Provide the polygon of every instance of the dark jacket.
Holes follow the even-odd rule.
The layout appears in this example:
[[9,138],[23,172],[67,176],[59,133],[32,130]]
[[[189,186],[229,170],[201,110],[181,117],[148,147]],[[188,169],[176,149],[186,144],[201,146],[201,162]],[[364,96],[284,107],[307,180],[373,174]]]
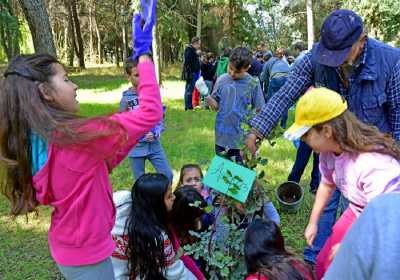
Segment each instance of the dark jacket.
[[191,80],[193,75],[194,74],[200,72],[200,62],[199,57],[196,52],[196,50],[192,45],[188,45],[185,50],[184,55],[183,75],[183,79],[186,80]]
[[204,80],[211,81],[213,81],[216,71],[216,66],[210,63],[201,63],[201,75],[203,76]]
[[251,66],[248,71],[248,73],[252,76],[256,76],[256,77],[260,76],[261,73],[263,69],[263,64],[255,58],[253,58],[252,61]]

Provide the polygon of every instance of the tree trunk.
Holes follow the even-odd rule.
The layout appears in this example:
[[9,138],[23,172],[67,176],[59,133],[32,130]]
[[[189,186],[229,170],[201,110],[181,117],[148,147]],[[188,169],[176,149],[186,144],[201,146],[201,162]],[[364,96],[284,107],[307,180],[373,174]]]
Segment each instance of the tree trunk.
[[313,13],[312,0],[306,0],[306,4],[307,20],[307,31],[308,45],[308,49],[311,49],[314,43],[314,28]]
[[200,38],[201,37],[202,19],[202,11],[203,5],[202,0],[197,0],[197,21],[196,32],[196,36]]
[[67,22],[67,24],[64,28],[64,38],[63,53],[65,54],[65,58],[68,58],[69,44],[68,42],[69,38],[69,25]]
[[43,0],[18,0],[23,10],[24,14],[29,26],[32,36],[34,47],[36,52],[47,53],[51,55],[56,56],[56,49],[54,44],[53,37],[48,15],[46,10],[45,5]]
[[234,45],[233,38],[234,33],[233,30],[233,26],[234,22],[233,18],[234,14],[234,1],[236,0],[229,0],[229,41],[230,45]]
[[104,63],[104,59],[101,44],[101,35],[99,31],[97,23],[96,23],[95,27],[97,36],[97,48],[99,63],[102,64]]
[[91,63],[95,62],[94,61],[94,52],[93,35],[93,8],[92,8],[94,0],[90,0],[88,4],[89,18],[89,57]]
[[127,59],[127,36],[126,27],[125,16],[123,16],[122,33],[123,49],[123,62],[125,66],[125,62]]
[[96,32],[97,40],[97,52],[98,58],[97,63],[103,64],[103,54],[101,46],[101,35],[97,24],[96,15],[96,0],[94,0],[93,3],[93,16],[94,14],[93,21],[93,25]]
[[118,69],[120,66],[120,57],[119,46],[117,41],[115,41],[115,62]]
[[164,69],[165,67],[165,54],[164,52],[165,46],[162,42],[162,40],[161,36],[159,32],[157,32],[158,38],[159,55],[159,61],[160,69]]
[[156,22],[156,25],[153,29],[153,38],[154,38],[152,43],[153,53],[153,60],[155,65],[156,73],[156,77],[159,84],[161,84],[161,76],[159,56],[158,49],[158,45],[157,38],[158,32],[157,25],[158,25]]
[[78,50],[79,66],[81,69],[85,69],[84,53],[83,42],[81,32],[80,24],[77,12],[77,9],[76,0],[70,0],[70,2],[72,13],[75,30],[77,42],[78,42]]
[[277,42],[277,38],[276,21],[274,11],[272,10],[271,14],[270,12],[272,24],[273,41],[274,48],[272,48],[276,50],[278,47]]
[[74,58],[74,54],[76,54],[76,56],[80,56],[78,54],[78,48],[76,44],[75,35],[75,30],[73,20],[72,11],[71,7],[67,1],[66,0],[65,4],[68,11],[68,35],[69,33],[68,40],[69,49],[68,52],[68,62],[69,66],[73,67]]

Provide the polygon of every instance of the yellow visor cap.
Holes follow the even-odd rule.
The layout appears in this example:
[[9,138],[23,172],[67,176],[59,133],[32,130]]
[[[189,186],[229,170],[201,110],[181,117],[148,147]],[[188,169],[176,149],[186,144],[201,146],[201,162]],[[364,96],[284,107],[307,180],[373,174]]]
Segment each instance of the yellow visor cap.
[[284,137],[291,141],[299,139],[313,126],[326,122],[340,115],[347,110],[347,102],[336,92],[326,88],[320,87],[322,88],[314,88],[306,92],[299,100],[296,106],[295,115],[295,123],[285,132]]

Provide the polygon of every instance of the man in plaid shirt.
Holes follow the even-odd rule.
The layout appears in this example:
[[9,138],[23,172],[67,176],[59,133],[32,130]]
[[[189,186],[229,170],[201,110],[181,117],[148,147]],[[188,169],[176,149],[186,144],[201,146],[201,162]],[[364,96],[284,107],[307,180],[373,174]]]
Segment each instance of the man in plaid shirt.
[[[326,87],[340,93],[347,101],[350,109],[360,120],[376,126],[383,132],[390,133],[395,139],[400,140],[400,50],[368,37],[363,28],[362,19],[354,12],[347,10],[336,10],[326,18],[322,26],[320,42],[298,62],[291,72],[286,83],[269,101],[258,114],[250,122],[252,129],[245,143],[252,153],[256,154],[256,139],[266,137],[275,126],[283,112],[287,111],[310,86],[319,87]],[[335,220],[340,194],[338,190],[332,197],[320,221],[318,235],[312,247],[305,250],[304,257],[306,261],[314,263],[317,255],[330,233],[330,229]]]

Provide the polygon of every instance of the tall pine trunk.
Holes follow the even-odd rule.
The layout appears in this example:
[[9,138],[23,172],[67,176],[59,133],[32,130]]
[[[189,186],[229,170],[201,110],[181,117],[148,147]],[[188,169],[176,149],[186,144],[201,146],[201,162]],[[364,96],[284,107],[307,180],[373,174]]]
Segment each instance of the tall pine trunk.
[[306,4],[307,20],[307,31],[308,45],[308,49],[311,49],[313,45],[314,41],[314,26],[313,13],[312,0],[306,0]]
[[74,58],[75,53],[78,58],[78,52],[79,54],[78,49],[76,42],[75,35],[75,30],[73,21],[72,10],[69,2],[66,0],[65,3],[68,13],[68,47],[69,45],[68,52],[68,65],[72,67],[73,66]]
[[156,75],[158,83],[160,84],[162,83],[161,78],[160,60],[159,51],[159,47],[157,37],[158,39],[158,27],[157,29],[158,24],[156,22],[156,26],[153,29],[153,40],[152,44],[153,54],[153,58],[155,66],[156,71]]
[[201,37],[202,21],[202,13],[203,5],[202,0],[197,0],[197,17],[196,32],[196,36],[200,38]]
[[52,32],[49,19],[48,14],[46,10],[45,4],[43,0],[18,0],[21,6],[24,14],[29,26],[32,36],[35,51],[41,53],[46,53],[51,55],[56,56],[56,49],[54,44]]
[[229,41],[230,45],[234,46],[234,20],[235,4],[235,0],[229,0],[229,14],[228,23]]
[[95,62],[94,61],[94,49],[93,30],[93,2],[95,1],[91,0],[87,2],[89,3],[88,4],[89,18],[88,16],[89,22],[89,58],[91,63]]
[[71,6],[72,15],[75,29],[76,38],[78,45],[78,50],[79,66],[81,69],[85,69],[84,52],[83,42],[81,32],[80,24],[78,16],[77,9],[76,0],[70,0]]
[[97,23],[96,14],[96,0],[94,0],[93,3],[93,25],[96,33],[97,39],[97,52],[98,58],[97,63],[103,64],[103,55],[101,41],[102,43],[101,36]]

